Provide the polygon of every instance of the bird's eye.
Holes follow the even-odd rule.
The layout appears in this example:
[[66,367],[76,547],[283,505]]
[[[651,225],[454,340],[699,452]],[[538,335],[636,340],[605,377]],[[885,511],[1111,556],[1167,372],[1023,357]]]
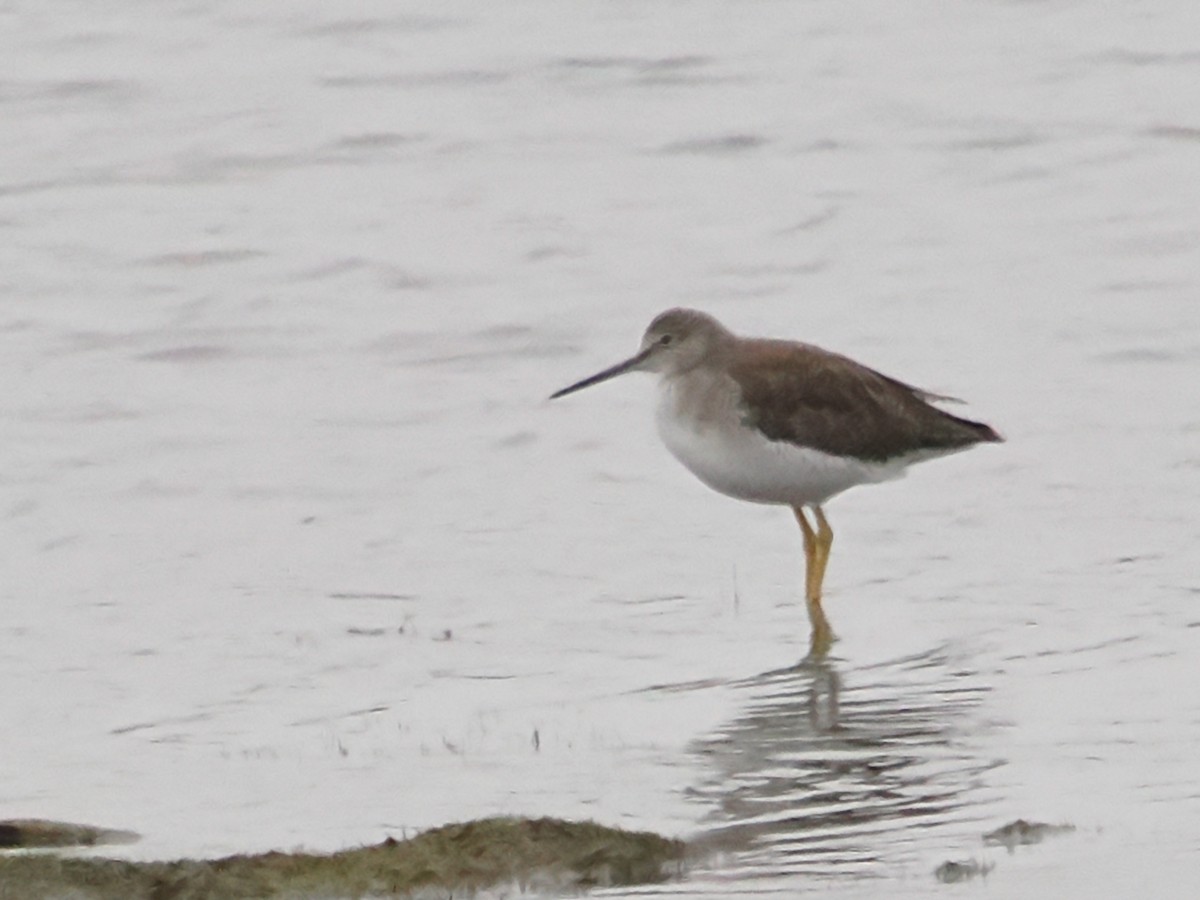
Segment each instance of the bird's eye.
[[660,338],[658,343],[662,346],[667,346],[671,344],[673,340],[673,336],[670,334],[663,334]]

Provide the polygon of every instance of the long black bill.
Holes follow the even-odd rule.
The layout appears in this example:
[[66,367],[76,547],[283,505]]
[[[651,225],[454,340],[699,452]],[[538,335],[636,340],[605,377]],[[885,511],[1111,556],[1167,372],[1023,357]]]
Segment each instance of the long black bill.
[[654,348],[650,347],[627,360],[560,390],[552,394],[549,399],[555,399],[610,379],[634,369],[648,357]]

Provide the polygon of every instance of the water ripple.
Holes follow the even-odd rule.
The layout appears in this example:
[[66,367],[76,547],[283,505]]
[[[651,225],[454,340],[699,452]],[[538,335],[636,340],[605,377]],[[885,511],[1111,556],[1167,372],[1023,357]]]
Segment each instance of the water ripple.
[[736,856],[735,866],[746,876],[793,874],[866,877],[912,858],[914,843],[929,844],[960,831],[964,824],[984,819],[984,773],[1002,763],[975,751],[970,727],[979,725],[974,714],[989,689],[979,676],[940,648],[920,655],[873,666],[843,671],[837,663],[807,664],[758,676],[734,686],[747,694],[743,711],[716,733],[694,744],[693,751],[707,759],[714,773],[691,791],[693,796],[716,807],[701,845]]

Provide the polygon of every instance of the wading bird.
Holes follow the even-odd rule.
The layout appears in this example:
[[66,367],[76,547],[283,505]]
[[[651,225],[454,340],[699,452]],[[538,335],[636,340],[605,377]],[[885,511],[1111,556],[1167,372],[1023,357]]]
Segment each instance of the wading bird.
[[853,486],[897,478],[913,463],[957,452],[982,442],[999,442],[1004,439],[987,424],[955,416],[931,404],[950,398],[932,394],[882,374],[844,356],[805,343],[738,337],[705,312],[675,308],[657,316],[646,331],[638,352],[629,359],[552,394],[552,400],[631,371],[647,371],[659,374],[658,431],[668,450],[706,485],[728,496],[752,502],[790,506],[802,532],[806,566],[805,598],[812,629],[811,652],[823,657],[834,639],[822,606],[822,586],[834,535],[822,508],[829,499]]

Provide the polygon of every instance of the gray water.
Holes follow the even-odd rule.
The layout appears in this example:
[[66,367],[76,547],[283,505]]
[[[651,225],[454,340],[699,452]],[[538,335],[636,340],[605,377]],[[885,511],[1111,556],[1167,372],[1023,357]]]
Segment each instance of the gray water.
[[[1200,355],[1200,8],[1191,3],[528,2],[0,5],[0,430],[0,681],[0,816],[39,816],[139,830],[141,843],[104,852],[147,858],[347,846],[485,814],[557,815],[687,836],[712,851],[683,881],[631,893],[928,896],[946,859],[994,864],[983,887],[1001,897],[1193,896],[1200,887],[1199,651]],[[550,405],[549,392],[629,354],[652,315],[674,304],[705,308],[737,331],[818,342],[927,389],[969,399],[962,411],[995,424],[1009,442],[918,467],[905,481],[851,490],[827,509],[838,536],[825,588],[838,643],[826,664],[807,666],[799,534],[788,513],[713,495],[671,460],[652,433],[652,383],[632,376]],[[1020,816],[1076,830],[1013,853],[983,845],[981,834]]]

